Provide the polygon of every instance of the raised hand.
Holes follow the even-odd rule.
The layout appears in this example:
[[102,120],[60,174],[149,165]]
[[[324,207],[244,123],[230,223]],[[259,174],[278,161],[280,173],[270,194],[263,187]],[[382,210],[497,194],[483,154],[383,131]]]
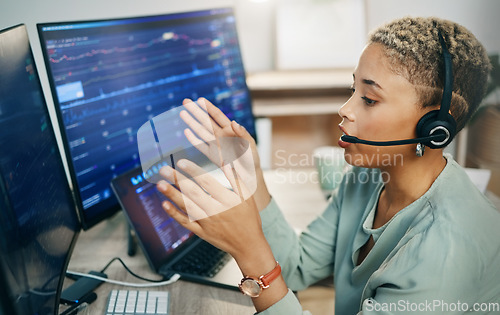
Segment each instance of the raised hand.
[[[230,182],[233,189],[228,189],[195,163],[184,159],[177,161],[177,170],[165,165],[159,172],[168,182],[162,179],[157,185],[158,190],[169,199],[162,204],[165,212],[182,225],[213,245],[227,252],[234,257],[244,275],[263,275],[275,267],[275,259],[263,232],[259,213],[271,200],[266,187],[257,152],[255,142],[246,130],[235,122],[228,119],[219,109],[204,99],[199,99],[196,105],[188,100],[184,101],[185,110],[179,114],[189,127],[184,132],[190,143],[222,169],[226,177]],[[286,295],[288,290],[282,276],[279,276],[268,289],[264,290],[260,296],[252,300],[258,312],[268,308]],[[252,158],[240,158],[239,152],[248,151],[250,146]],[[251,185],[256,183],[257,191],[252,195]],[[255,182],[248,178],[253,176]]]
[[[221,110],[204,98],[199,98],[196,102],[186,99],[182,102],[186,110],[180,111],[180,116],[190,128],[185,130],[184,134],[190,143],[224,171],[233,189],[236,189],[236,183],[233,176],[231,175],[230,168],[234,168],[246,184],[250,191],[255,191],[254,198],[259,211],[266,207],[270,200],[270,195],[267,189],[260,165],[260,162],[254,138],[240,125],[234,121],[230,121]],[[242,159],[238,159],[246,150],[250,146],[252,157],[247,156]],[[236,160],[236,163],[229,163]]]
[[252,197],[245,199],[244,195],[248,195],[246,185],[236,174],[235,179],[238,190],[231,190],[225,187],[201,168],[189,160],[181,160],[176,164],[180,171],[166,166],[161,169],[160,173],[168,182],[160,181],[157,186],[159,191],[163,193],[170,201],[165,201],[162,205],[168,214],[182,225],[209,242],[236,257],[248,251],[247,247],[257,239],[264,241],[259,213]]

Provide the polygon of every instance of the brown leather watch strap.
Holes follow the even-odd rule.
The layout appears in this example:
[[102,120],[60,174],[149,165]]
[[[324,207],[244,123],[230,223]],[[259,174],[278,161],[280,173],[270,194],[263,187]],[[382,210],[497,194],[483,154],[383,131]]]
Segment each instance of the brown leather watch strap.
[[261,281],[263,289],[268,288],[271,282],[278,278],[281,273],[281,267],[277,261],[276,260],[276,264],[275,268],[268,273],[264,275],[263,275],[258,279]]

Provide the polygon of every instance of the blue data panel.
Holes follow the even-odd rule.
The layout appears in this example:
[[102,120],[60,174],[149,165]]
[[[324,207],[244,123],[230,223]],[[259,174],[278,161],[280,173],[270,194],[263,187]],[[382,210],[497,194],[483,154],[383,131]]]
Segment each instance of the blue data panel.
[[196,99],[202,96],[210,100],[232,119],[236,120],[255,136],[254,120],[238,42],[234,16],[231,9],[219,9],[158,16],[115,20],[48,24],[38,25],[52,88],[67,150],[69,154],[73,182],[77,189],[84,225],[88,227],[119,206],[108,185],[112,178],[140,164],[136,141],[136,134],[139,127],[149,119],[181,104],[184,98]]

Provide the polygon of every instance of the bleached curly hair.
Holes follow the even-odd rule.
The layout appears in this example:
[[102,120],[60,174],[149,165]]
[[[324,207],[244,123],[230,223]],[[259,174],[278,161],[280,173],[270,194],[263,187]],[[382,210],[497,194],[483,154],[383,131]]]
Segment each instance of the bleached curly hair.
[[418,17],[405,17],[393,21],[378,28],[369,34],[368,44],[381,44],[388,59],[392,71],[404,77],[415,86],[420,103],[423,107],[440,105],[443,87],[444,69],[442,54],[442,48],[439,40],[438,31],[442,34],[452,58],[453,72],[453,92],[450,110],[457,123],[457,132],[462,129],[478,107],[486,90],[488,75],[491,66],[485,49],[472,33],[462,26],[454,22],[433,17],[426,18]]

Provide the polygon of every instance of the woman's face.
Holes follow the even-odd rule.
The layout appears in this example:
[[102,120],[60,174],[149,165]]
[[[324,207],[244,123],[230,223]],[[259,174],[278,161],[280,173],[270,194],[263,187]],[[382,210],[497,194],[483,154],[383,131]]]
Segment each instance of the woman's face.
[[[414,86],[406,79],[390,70],[387,59],[380,44],[371,44],[364,49],[353,75],[353,93],[351,97],[340,109],[339,114],[343,119],[340,128],[346,134],[367,140],[380,141],[385,141],[415,138],[417,121],[428,111],[417,104],[418,99]],[[415,158],[415,144],[384,147],[359,144],[350,144],[339,140],[339,145],[345,148],[345,159],[351,165],[367,167],[380,167],[399,166],[408,158]]]

